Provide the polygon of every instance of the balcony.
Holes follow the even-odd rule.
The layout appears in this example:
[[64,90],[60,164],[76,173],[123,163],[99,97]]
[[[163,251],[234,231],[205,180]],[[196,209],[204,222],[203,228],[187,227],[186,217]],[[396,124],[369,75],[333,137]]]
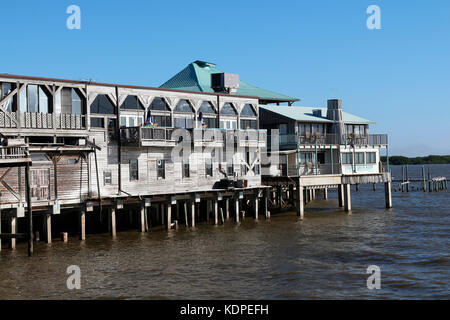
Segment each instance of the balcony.
[[0,167],[22,166],[27,163],[31,163],[31,159],[29,157],[28,152],[28,148],[25,144],[23,140],[19,139],[7,139],[7,146],[0,146]]
[[86,115],[66,114],[60,114],[56,113],[52,114],[48,113],[8,112],[0,112],[0,128],[9,128],[13,129],[17,128],[28,129],[48,129],[71,130],[86,130]]
[[[347,145],[356,146],[369,145],[384,146],[388,145],[388,134],[377,134],[363,135],[345,134],[341,135],[333,134],[329,134],[323,135],[319,134],[311,135],[306,135],[288,134],[286,135],[279,135],[279,149],[282,150],[295,149],[300,146],[308,146],[339,145]],[[267,142],[270,149],[272,145],[272,138],[276,137],[269,135]]]
[[127,128],[121,128],[121,141],[123,145],[133,146],[140,147],[147,147],[151,146],[160,147],[175,147],[175,140],[172,139],[173,128],[161,127],[129,127]]

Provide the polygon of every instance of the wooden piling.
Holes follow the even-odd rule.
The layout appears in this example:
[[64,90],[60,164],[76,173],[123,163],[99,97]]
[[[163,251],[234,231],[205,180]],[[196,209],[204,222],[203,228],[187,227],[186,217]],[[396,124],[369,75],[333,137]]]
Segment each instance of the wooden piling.
[[51,244],[52,242],[52,218],[51,214],[47,213],[46,213],[43,215],[44,233],[45,240],[47,244]]
[[146,227],[146,209],[144,204],[141,204],[140,211],[140,232],[143,233],[147,231],[148,227]]
[[386,208],[390,209],[391,207],[392,209],[392,199],[391,186],[391,182],[385,182],[385,194]]
[[[11,234],[16,234],[17,230],[17,218],[15,217],[11,217],[10,224]],[[16,240],[15,238],[11,238],[10,241],[10,247],[11,249],[15,249],[16,247]]]
[[222,226],[225,222],[224,216],[223,209],[221,206],[219,209],[220,213],[221,222]]
[[63,241],[65,243],[69,242],[68,241],[68,233],[66,232],[62,232],[61,235],[61,241]]
[[423,166],[422,169],[422,178],[423,182],[422,183],[423,191],[426,192],[426,187],[427,189],[426,183],[425,170],[425,166]]
[[191,202],[191,227],[195,227],[195,216],[196,206],[195,199],[192,199]]
[[344,192],[345,210],[346,212],[350,212],[352,211],[351,196],[351,185],[349,184],[345,184],[344,187]]
[[187,227],[189,226],[188,217],[188,212],[187,201],[184,201],[183,204],[184,214],[185,226]]
[[116,238],[117,234],[116,229],[116,209],[114,208],[110,208],[109,213],[109,219],[110,233],[113,238]]
[[85,215],[85,211],[81,209],[79,217],[80,225],[80,240],[82,241],[86,240],[86,232]]
[[218,225],[219,224],[218,209],[218,200],[216,199],[214,199],[213,202],[214,221],[214,225]]
[[328,200],[328,188],[324,188],[323,190],[324,200]]
[[28,216],[28,256],[32,256],[34,251],[33,238],[33,229],[32,208],[31,194],[30,183],[30,166],[28,162],[26,165],[25,175],[26,189],[27,206]]
[[258,220],[259,218],[259,200],[258,193],[256,193],[254,201],[255,201],[254,204],[254,211],[255,209],[254,216],[255,220]]
[[239,206],[239,196],[237,193],[235,196],[235,220],[238,224],[239,222],[239,213],[240,215]]
[[377,188],[376,183],[373,183],[373,191],[375,192]]
[[270,190],[268,189],[266,189],[264,193],[264,199],[263,197],[264,205],[264,209],[263,209],[264,211],[265,219],[268,219],[268,199],[270,195]]
[[339,207],[344,207],[345,200],[344,193],[344,185],[340,184],[338,187],[338,197]]
[[407,183],[406,188],[407,192],[410,192],[409,174],[408,170],[408,166],[407,164],[405,169],[406,181]]
[[167,230],[170,230],[172,225],[172,206],[169,202],[169,204],[167,204]]
[[297,216],[299,216],[303,221],[304,215],[304,205],[303,192],[304,188],[302,186],[298,185],[297,188]]

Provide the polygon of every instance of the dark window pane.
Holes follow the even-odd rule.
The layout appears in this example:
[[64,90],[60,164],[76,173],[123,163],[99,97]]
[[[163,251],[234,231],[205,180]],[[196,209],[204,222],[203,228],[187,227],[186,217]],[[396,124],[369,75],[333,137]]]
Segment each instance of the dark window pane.
[[165,179],[165,160],[158,160],[157,167],[157,176],[158,178]]
[[138,170],[138,161],[137,159],[134,159],[130,160],[130,181],[135,181],[139,179]]
[[37,113],[38,111],[38,86],[36,85],[29,85],[28,88],[28,112],[33,113]]
[[220,112],[221,114],[228,115],[237,115],[237,113],[236,111],[231,104],[232,103],[225,103]]
[[[253,129],[257,129],[257,121],[255,120],[241,120],[241,129],[246,129],[244,130]],[[287,132],[287,126],[281,127],[281,124],[280,127],[280,134],[286,134]],[[281,129],[281,128],[283,128],[283,133]]]
[[70,88],[64,88],[62,89],[61,98],[61,113],[66,114],[71,114],[72,112],[72,89]]
[[202,112],[204,114],[214,114],[216,113],[212,106],[210,102],[206,101],[204,101],[201,105],[199,112]]
[[256,113],[255,112],[250,104],[245,104],[245,105],[241,113],[242,116],[252,116],[256,117]]
[[136,96],[128,96],[125,100],[121,106],[122,109],[129,109],[136,110],[136,109],[140,110],[144,109],[143,105],[140,102]]
[[216,128],[216,119],[214,118],[203,118],[204,124],[205,124],[207,128]]
[[91,127],[98,128],[104,128],[105,124],[104,126],[104,118],[91,118]]
[[115,114],[115,108],[114,106],[106,95],[98,95],[94,101],[91,105],[91,113],[104,114]]
[[41,87],[39,87],[39,112],[42,113],[48,113],[49,111],[49,100],[47,95]]
[[151,110],[158,110],[169,111],[169,109],[165,101],[161,98],[158,98],[158,97],[154,99],[149,108]]
[[179,101],[174,111],[176,112],[189,113],[193,113],[193,110],[191,106],[187,100],[182,99],[182,100]]
[[83,112],[83,101],[81,97],[75,89],[72,89],[72,114],[76,114],[81,115]]

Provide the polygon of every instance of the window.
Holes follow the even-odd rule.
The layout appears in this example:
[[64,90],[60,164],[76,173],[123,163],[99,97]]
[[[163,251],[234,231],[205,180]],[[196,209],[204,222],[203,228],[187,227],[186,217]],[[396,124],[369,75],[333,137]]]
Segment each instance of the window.
[[115,114],[115,107],[110,100],[106,95],[98,95],[95,99],[90,108],[90,112],[94,114]]
[[256,113],[250,104],[245,104],[243,109],[241,113],[241,116],[246,116],[255,117],[257,116]]
[[90,118],[91,123],[91,127],[96,128],[104,128],[105,126],[105,122],[104,118]]
[[62,89],[61,98],[61,112],[64,114],[76,114],[80,115],[84,113],[84,102],[80,94],[78,93],[76,89],[70,88],[64,88]]
[[364,125],[346,125],[347,133],[347,134],[364,135],[365,135],[366,126]]
[[233,162],[229,163],[227,165],[227,175],[230,176],[234,176],[234,169]]
[[164,100],[163,98],[157,98],[159,97],[155,98],[154,99],[149,108],[151,110],[169,111],[170,111],[167,104]]
[[121,109],[136,110],[144,110],[144,107],[136,96],[127,96],[127,97],[124,101],[121,106]]
[[138,161],[137,159],[133,159],[131,160],[130,161],[130,168],[129,166],[130,172],[130,181],[135,181],[139,180],[138,167]]
[[241,175],[243,176],[247,175],[248,171],[248,168],[246,164],[241,164]]
[[110,185],[112,185],[112,175],[111,171],[104,171],[103,174],[104,180],[104,184],[105,186]]
[[[12,83],[0,83],[0,100],[4,99],[7,96],[16,88],[16,85]],[[9,99],[8,100],[4,105],[4,109],[9,112],[15,112],[17,108],[17,98],[15,94],[14,96]]]
[[342,164],[352,164],[353,162],[353,154],[351,153],[342,153]]
[[165,160],[158,160],[157,165],[157,178],[160,179],[165,179]]
[[174,119],[174,126],[177,128],[193,128],[193,124],[194,124],[193,118],[177,117],[175,118]]
[[152,116],[154,124],[160,127],[171,127],[171,117],[169,116]]
[[35,200],[48,200],[50,197],[50,169],[31,169],[30,179],[31,197]]
[[108,135],[111,140],[115,140],[117,139],[116,124],[116,119],[108,119]]
[[182,177],[185,178],[189,178],[190,176],[190,170],[189,161],[187,160],[183,160],[182,163]]
[[201,105],[199,111],[200,112],[202,112],[204,114],[214,114],[216,113],[210,102],[206,101],[204,101]]
[[310,135],[312,131],[311,124],[299,124],[299,132],[301,136],[303,136]]
[[206,127],[209,128],[216,128],[216,119],[214,118],[203,118],[203,122]]
[[362,164],[366,163],[364,161],[364,152],[356,152],[355,155],[355,164]]
[[[255,120],[241,120],[241,129],[257,129],[257,121]],[[282,134],[281,131],[280,134]]]
[[206,177],[213,177],[213,169],[212,158],[208,158],[206,159],[205,160],[205,171]]
[[313,162],[313,153],[300,153],[300,162],[302,165],[306,165]]
[[367,164],[375,164],[376,162],[376,153],[374,152],[367,152],[366,155],[366,160]]
[[143,124],[143,116],[121,116],[120,119],[120,127],[131,127],[142,126]]
[[237,121],[235,120],[221,120],[220,123],[220,128],[225,129],[231,129],[236,130],[237,128]]
[[20,112],[39,113],[49,113],[51,108],[52,99],[49,99],[49,96],[45,90],[41,87],[37,85],[28,85],[26,89],[22,90],[20,94]]
[[176,112],[187,113],[192,113],[194,112],[191,106],[187,100],[181,99],[176,106],[174,111]]
[[221,114],[226,115],[237,115],[237,113],[235,109],[234,108],[231,103],[225,103],[220,111]]

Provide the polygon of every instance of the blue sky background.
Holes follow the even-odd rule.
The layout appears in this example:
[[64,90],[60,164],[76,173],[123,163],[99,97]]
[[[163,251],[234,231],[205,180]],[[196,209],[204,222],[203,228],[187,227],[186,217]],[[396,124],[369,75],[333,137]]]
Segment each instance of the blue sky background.
[[[0,73],[79,79],[91,78],[96,81],[155,86],[160,85],[192,61],[204,60],[216,63],[220,69],[233,73],[239,73],[242,79],[252,84],[300,98],[299,106],[325,106],[328,98],[342,98],[344,110],[377,121],[371,132],[390,134],[390,153],[410,156],[434,154],[450,154],[450,1],[365,1],[361,0],[345,1],[241,1],[91,1],[78,0],[66,1],[42,1],[2,1]],[[66,26],[66,8],[72,4],[80,5],[82,12],[82,30],[68,30]],[[366,8],[372,4],[380,5],[382,30],[368,30],[366,26]]]

